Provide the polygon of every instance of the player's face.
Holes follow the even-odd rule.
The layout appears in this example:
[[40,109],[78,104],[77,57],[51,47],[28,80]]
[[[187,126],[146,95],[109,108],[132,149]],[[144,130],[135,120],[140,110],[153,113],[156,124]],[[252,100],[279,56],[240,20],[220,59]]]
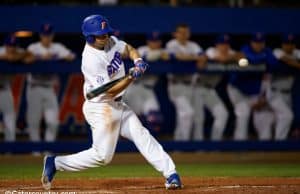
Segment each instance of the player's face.
[[221,43],[216,45],[216,49],[221,53],[227,54],[228,53],[230,49],[230,45],[226,43]]
[[161,48],[161,44],[162,44],[160,40],[157,40],[153,41],[147,41],[147,45],[150,49],[154,50],[159,49]]
[[187,27],[178,27],[176,30],[175,35],[175,37],[178,41],[182,42],[186,42],[185,41],[189,40],[190,36],[190,29]]
[[252,41],[250,45],[251,45],[251,47],[253,50],[254,51],[258,53],[262,51],[265,47],[265,42],[258,42]]
[[295,48],[295,44],[289,43],[283,43],[282,45],[282,49],[287,53],[292,53]]
[[43,46],[44,45],[45,47],[49,47],[53,41],[54,35],[53,34],[51,35],[40,35],[40,40]]
[[109,35],[107,34],[103,34],[105,35],[101,35],[95,36],[95,41],[93,45],[97,48],[101,49],[105,48],[104,47],[107,43],[109,39]]

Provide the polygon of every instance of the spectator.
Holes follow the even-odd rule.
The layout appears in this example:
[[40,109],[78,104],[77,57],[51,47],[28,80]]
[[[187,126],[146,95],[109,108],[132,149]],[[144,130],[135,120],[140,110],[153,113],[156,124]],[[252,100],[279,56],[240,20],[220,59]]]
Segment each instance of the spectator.
[[[55,75],[51,74],[29,74],[27,79],[28,83],[27,92],[27,116],[26,114],[29,136],[31,141],[40,141],[39,128],[41,119],[44,115],[45,122],[47,127],[45,134],[45,141],[50,142],[55,141],[57,133],[58,124],[58,106],[57,97],[53,88],[55,80]],[[42,24],[40,31],[40,41],[29,45],[28,49],[34,56],[34,61],[52,61],[59,60],[72,61],[76,56],[68,49],[60,43],[53,42],[54,34],[53,26],[49,24]]]
[[[10,86],[10,80],[12,76],[7,74],[1,74],[0,77],[0,113],[1,111],[3,115],[4,131],[4,141],[12,142],[16,140],[16,112],[15,114],[13,99]],[[24,61],[27,56],[29,56],[29,54],[18,46],[17,38],[13,35],[10,35],[4,39],[4,46],[0,47],[0,60],[6,61],[9,62],[20,62]]]
[[[266,86],[263,74],[253,74],[249,75],[233,73],[230,79],[230,83],[228,87],[228,91],[229,97],[233,105],[236,118],[236,124],[234,134],[234,140],[244,140],[248,139],[248,125],[250,117],[252,110],[254,111],[254,125],[258,133],[258,135],[261,139],[262,133],[260,130],[266,128],[267,123],[269,123],[272,118],[268,117],[265,110],[266,104],[266,92],[267,88],[262,86]],[[244,46],[241,51],[242,51],[248,60],[251,65],[265,64],[269,66],[277,65],[278,62],[274,56],[271,50],[265,46],[265,38],[264,34],[260,33],[255,33],[252,37],[249,45]]]
[[[179,75],[169,75],[169,95],[175,106],[177,112],[176,123],[176,127],[174,136],[175,140],[185,141],[190,139],[191,132],[193,121],[194,113],[194,109],[191,104],[192,96],[192,82],[191,75],[187,74],[183,74]],[[202,54],[202,49],[196,42],[190,41],[190,29],[188,25],[184,24],[179,24],[173,34],[174,38],[167,43],[166,48],[169,54],[177,60],[182,61],[193,61],[200,62],[206,59]]]
[[[141,78],[135,82],[129,87],[127,91],[126,100],[129,106],[139,115],[145,117],[147,124],[152,132],[157,132],[159,129],[159,125],[162,121],[162,115],[160,111],[159,103],[153,90],[156,83],[159,78],[155,75],[146,74]],[[147,37],[147,44],[138,48],[139,53],[147,62],[152,62],[160,60],[168,60],[169,56],[162,48],[162,44],[161,37],[159,32],[153,31]]]

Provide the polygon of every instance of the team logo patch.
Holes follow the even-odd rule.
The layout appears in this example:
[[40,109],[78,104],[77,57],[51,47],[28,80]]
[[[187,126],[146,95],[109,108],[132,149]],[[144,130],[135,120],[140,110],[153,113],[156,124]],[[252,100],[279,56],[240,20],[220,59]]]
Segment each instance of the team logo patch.
[[102,76],[98,75],[96,78],[96,80],[98,84],[102,84],[104,82],[104,78]]
[[101,29],[104,30],[106,26],[106,22],[104,21],[102,22],[101,23]]

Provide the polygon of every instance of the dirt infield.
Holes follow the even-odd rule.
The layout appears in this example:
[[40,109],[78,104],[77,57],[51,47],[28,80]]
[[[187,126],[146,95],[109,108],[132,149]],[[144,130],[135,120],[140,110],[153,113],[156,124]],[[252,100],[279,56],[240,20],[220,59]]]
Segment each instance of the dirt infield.
[[[52,191],[46,194],[78,194],[89,193],[94,194],[103,193],[107,194],[116,193],[141,194],[150,193],[178,193],[225,194],[300,194],[300,178],[284,177],[275,177],[271,178],[261,177],[182,177],[184,189],[176,191],[167,191],[164,187],[164,179],[160,177],[158,178],[151,177],[143,178],[134,177],[128,178],[86,178],[82,177],[77,179],[66,179],[62,178],[54,179]],[[175,153],[171,156],[179,163],[187,163],[216,162],[214,163],[248,162],[261,163],[259,162],[279,163],[283,161],[299,163],[299,153],[209,153]],[[0,194],[45,194],[39,179],[1,179],[0,173]],[[20,165],[20,163],[25,164],[33,164],[42,165],[42,157],[33,157],[29,155],[20,155],[14,156],[0,156],[0,169],[2,164]],[[145,160],[138,154],[117,154],[114,159],[113,164],[121,164],[125,163],[132,164],[136,164],[145,163]]]
[[[132,194],[145,193],[185,193],[218,194],[276,194],[300,194],[300,178],[227,178],[205,178],[183,177],[184,187],[182,190],[170,191],[165,190],[163,183],[164,180],[160,178],[139,178],[95,179],[82,179],[64,180],[62,179],[54,180],[53,185],[52,192],[58,193],[69,192],[69,194],[91,193],[92,194],[117,193],[115,194],[124,193]],[[43,191],[39,180],[2,180],[0,183],[0,193],[13,194],[32,192]]]

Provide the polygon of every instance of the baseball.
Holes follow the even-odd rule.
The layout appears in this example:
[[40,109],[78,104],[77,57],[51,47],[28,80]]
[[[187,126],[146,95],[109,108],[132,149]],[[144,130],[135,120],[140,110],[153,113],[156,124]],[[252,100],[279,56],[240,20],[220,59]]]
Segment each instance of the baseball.
[[248,66],[249,63],[247,59],[246,58],[242,58],[238,61],[238,65],[242,67]]

